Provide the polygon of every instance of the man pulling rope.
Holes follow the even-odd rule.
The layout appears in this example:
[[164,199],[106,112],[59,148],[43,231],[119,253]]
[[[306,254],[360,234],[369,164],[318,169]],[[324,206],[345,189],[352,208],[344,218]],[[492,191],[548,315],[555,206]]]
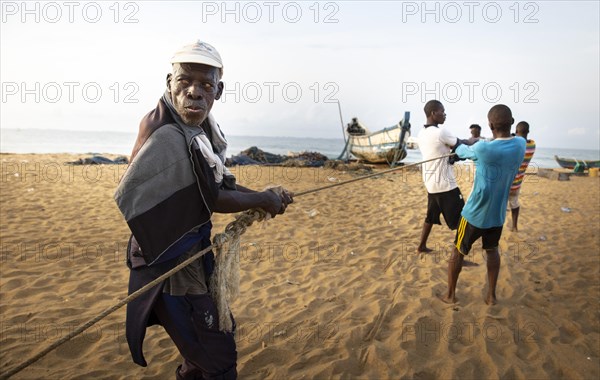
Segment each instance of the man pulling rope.
[[[287,205],[293,201],[291,194],[284,190],[279,193],[269,190],[258,192],[236,185],[235,178],[224,165],[226,155],[227,141],[210,112],[215,100],[219,99],[225,87],[222,81],[223,65],[220,55],[214,47],[201,41],[180,48],[171,59],[172,71],[167,77],[166,90],[155,109],[142,119],[131,162],[118,187],[115,198],[132,232],[128,252],[128,264],[130,271],[129,293],[133,293],[210,244],[212,212],[230,213],[259,208],[272,216],[283,213]],[[210,293],[219,292],[210,288],[214,264],[214,254],[210,252],[162,282],[127,305],[126,334],[133,361],[142,366],[147,366],[142,350],[146,329],[149,325],[159,324],[163,326],[185,360],[175,373],[180,379],[213,378],[233,379],[237,377],[236,365],[237,354],[233,331],[235,324],[225,305],[221,305],[221,325],[218,316],[218,307]],[[229,290],[217,275],[217,284],[212,283],[227,294]]]

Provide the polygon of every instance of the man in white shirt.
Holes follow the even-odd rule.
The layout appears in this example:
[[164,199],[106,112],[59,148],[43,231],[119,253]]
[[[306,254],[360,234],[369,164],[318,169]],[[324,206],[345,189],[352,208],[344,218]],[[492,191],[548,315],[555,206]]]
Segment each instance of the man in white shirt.
[[[420,243],[417,249],[418,252],[426,253],[434,251],[426,246],[427,240],[431,231],[433,224],[441,225],[440,214],[444,216],[446,223],[451,230],[455,230],[458,226],[464,202],[463,197],[457,185],[452,166],[448,158],[422,163],[422,171],[423,181],[428,193],[427,214],[423,226]],[[439,126],[445,122],[446,116],[443,104],[435,99],[426,103],[424,110],[427,118],[427,122],[419,133],[418,138],[418,144],[424,160],[435,158],[451,153],[454,147],[461,141],[446,129]]]

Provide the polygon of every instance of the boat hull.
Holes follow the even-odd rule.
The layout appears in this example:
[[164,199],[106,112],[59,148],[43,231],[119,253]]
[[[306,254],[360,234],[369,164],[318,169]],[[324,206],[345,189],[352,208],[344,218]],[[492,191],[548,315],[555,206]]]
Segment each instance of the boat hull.
[[349,149],[352,154],[359,159],[371,163],[391,163],[400,161],[405,158],[407,154],[405,144],[399,144],[400,135],[402,130],[400,124],[371,134],[359,136],[349,136]]
[[574,169],[577,164],[578,163],[582,163],[585,167],[590,168],[600,168],[600,160],[579,160],[566,158],[562,158],[555,155],[555,159],[560,166],[564,168],[570,169]]

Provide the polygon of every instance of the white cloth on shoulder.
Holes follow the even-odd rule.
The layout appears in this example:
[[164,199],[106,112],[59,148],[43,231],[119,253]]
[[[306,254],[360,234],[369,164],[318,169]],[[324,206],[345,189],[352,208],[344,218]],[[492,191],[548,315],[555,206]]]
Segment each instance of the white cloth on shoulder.
[[226,155],[227,143],[218,125],[211,114],[209,114],[207,120],[210,127],[212,143],[206,134],[202,133],[194,137],[194,141],[209,165],[213,170],[216,183],[221,183],[224,176],[234,176],[225,165]]

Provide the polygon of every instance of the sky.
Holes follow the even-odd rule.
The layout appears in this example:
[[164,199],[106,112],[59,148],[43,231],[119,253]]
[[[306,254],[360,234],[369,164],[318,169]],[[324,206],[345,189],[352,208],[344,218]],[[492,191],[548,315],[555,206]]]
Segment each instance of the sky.
[[165,79],[171,68],[170,58],[178,48],[199,39],[214,45],[223,57],[225,93],[213,106],[213,114],[227,135],[342,138],[343,126],[356,116],[371,131],[394,125],[409,111],[414,135],[425,121],[423,106],[429,99],[439,99],[448,113],[445,125],[458,137],[467,138],[470,124],[481,124],[484,136],[492,136],[487,125],[487,111],[496,103],[509,105],[516,121],[529,121],[532,137],[542,147],[600,149],[600,10],[598,1],[395,1],[291,1],[125,1],[91,2],[69,1],[41,2],[1,1],[0,74],[2,89],[0,128],[28,128],[136,132],[142,116],[153,108],[166,88]]

